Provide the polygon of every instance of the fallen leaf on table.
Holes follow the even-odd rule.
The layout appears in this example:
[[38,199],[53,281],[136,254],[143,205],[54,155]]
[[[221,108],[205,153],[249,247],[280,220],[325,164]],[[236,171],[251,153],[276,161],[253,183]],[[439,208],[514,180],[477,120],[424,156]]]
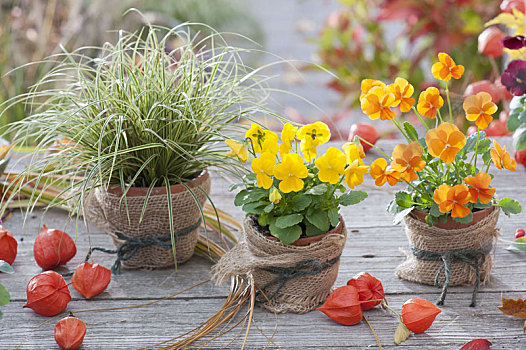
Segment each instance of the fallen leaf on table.
[[[519,296],[517,300],[504,298],[502,296],[502,306],[498,307],[503,313],[509,315],[521,318],[526,319],[526,300],[524,300]],[[526,333],[526,320],[523,329],[523,333]]]
[[515,239],[507,249],[509,251],[516,253],[526,253],[526,237],[521,237],[516,239]]
[[492,343],[485,339],[475,339],[470,341],[463,346],[462,346],[460,350],[491,350],[490,347]]
[[407,340],[411,333],[409,329],[407,328],[403,322],[399,322],[399,324],[395,332],[394,337],[394,341],[397,346],[406,340]]

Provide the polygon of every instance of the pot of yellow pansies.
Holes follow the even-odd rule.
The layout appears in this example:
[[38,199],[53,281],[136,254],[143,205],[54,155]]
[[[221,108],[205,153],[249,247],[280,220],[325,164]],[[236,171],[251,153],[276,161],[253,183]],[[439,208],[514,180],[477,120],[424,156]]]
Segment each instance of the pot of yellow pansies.
[[[496,225],[500,209],[507,215],[520,213],[521,208],[518,202],[508,198],[497,200],[495,188],[491,187],[493,176],[490,167],[515,171],[516,164],[504,147],[487,138],[483,130],[488,126],[497,110],[488,93],[482,92],[466,98],[463,104],[466,118],[477,126],[478,132],[468,137],[455,125],[449,95],[448,82],[451,78],[460,79],[465,67],[456,64],[447,53],[440,53],[432,68],[433,76],[444,83],[443,91],[436,87],[429,87],[420,94],[415,107],[414,89],[408,81],[398,77],[391,85],[380,81],[367,79],[362,82],[361,110],[372,119],[390,120],[400,131],[408,142],[396,145],[390,156],[378,148],[383,157],[375,160],[370,166],[370,175],[378,186],[403,183],[407,188],[397,192],[387,210],[395,216],[394,224],[405,221],[407,235],[410,245],[405,262],[398,266],[395,274],[407,280],[443,287],[439,304],[444,302],[448,286],[466,284],[475,285],[472,302],[475,306],[475,294],[480,282],[487,280],[492,265],[490,253],[498,236]],[[427,132],[421,138],[414,126],[397,118],[400,113],[412,111],[420,119]],[[448,112],[440,112],[447,100]]]
[[340,213],[340,207],[359,203],[368,196],[364,191],[352,190],[361,183],[369,168],[362,160],[365,156],[361,145],[351,142],[344,145],[342,149],[330,146],[323,155],[318,154],[318,147],[328,142],[331,136],[328,126],[321,121],[299,127],[285,123],[280,135],[253,123],[242,141],[228,140],[231,151],[229,155],[238,157],[241,162],[250,161],[250,170],[243,176],[242,182],[231,187],[240,190],[235,197],[235,206],[241,206],[246,215],[244,223],[245,240],[236,247],[229,261],[236,261],[235,266],[243,266],[242,270],[235,273],[250,274],[262,292],[261,305],[275,312],[308,312],[325,300],[337,276],[340,256],[344,247],[347,232],[344,220]]

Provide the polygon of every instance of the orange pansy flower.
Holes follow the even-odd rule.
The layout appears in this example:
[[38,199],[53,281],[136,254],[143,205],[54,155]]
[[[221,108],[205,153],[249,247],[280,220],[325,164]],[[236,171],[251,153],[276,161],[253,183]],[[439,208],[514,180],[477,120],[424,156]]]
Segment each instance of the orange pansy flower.
[[423,150],[421,146],[416,142],[411,142],[409,145],[399,144],[394,148],[392,155],[393,160],[391,163],[391,168],[401,174],[400,177],[407,181],[412,181],[418,178],[416,171],[421,171],[425,167],[426,163],[422,158]]
[[415,99],[411,97],[414,92],[414,87],[405,79],[397,77],[394,83],[387,86],[389,92],[395,96],[395,104],[392,106],[396,106],[400,105],[400,112],[406,112],[410,111],[415,101]]
[[444,105],[444,101],[440,94],[439,90],[435,87],[430,87],[420,93],[417,105],[417,109],[420,114],[428,118],[433,119],[436,117],[437,111]]
[[435,78],[441,80],[445,81],[449,81],[452,77],[456,79],[460,79],[460,78],[464,72],[464,66],[460,65],[456,65],[453,59],[446,53],[439,53],[438,56],[439,62],[432,65],[432,73]]
[[490,150],[491,157],[493,162],[498,169],[506,168],[507,169],[514,172],[516,168],[517,163],[510,155],[506,150],[505,147],[501,147],[496,140],[493,140],[494,148]]
[[492,102],[492,99],[490,94],[486,92],[480,92],[475,95],[469,96],[464,100],[463,106],[465,112],[467,120],[474,121],[477,126],[481,129],[485,129],[493,119],[492,115],[496,112],[498,108],[496,104]]
[[496,191],[496,188],[489,188],[491,180],[491,176],[483,172],[479,172],[473,177],[465,177],[464,182],[471,187],[469,190],[471,197],[471,202],[476,203],[478,199],[482,204],[488,204],[492,199]]
[[434,192],[434,201],[438,204],[440,212],[445,213],[451,212],[452,217],[462,218],[468,216],[471,210],[463,205],[471,201],[471,196],[468,187],[462,184],[456,185],[452,187],[446,184],[441,184]]
[[371,164],[369,172],[372,178],[374,179],[377,186],[382,186],[388,181],[389,185],[393,186],[398,183],[400,177],[400,173],[396,171],[387,169],[387,160],[383,158],[378,158]]
[[429,130],[425,136],[425,140],[428,147],[428,152],[435,157],[439,157],[444,163],[449,163],[453,162],[458,152],[463,148],[466,143],[466,136],[460,131],[456,125],[449,123],[442,123],[436,128]]
[[386,87],[374,86],[368,92],[361,100],[361,107],[362,111],[372,119],[390,120],[396,117],[396,113],[389,108],[395,106],[395,97],[391,92],[390,94]]
[[371,79],[363,79],[361,83],[361,89],[360,102],[364,96],[366,96],[371,89],[372,88],[376,86],[383,87],[385,87],[385,85],[382,81]]

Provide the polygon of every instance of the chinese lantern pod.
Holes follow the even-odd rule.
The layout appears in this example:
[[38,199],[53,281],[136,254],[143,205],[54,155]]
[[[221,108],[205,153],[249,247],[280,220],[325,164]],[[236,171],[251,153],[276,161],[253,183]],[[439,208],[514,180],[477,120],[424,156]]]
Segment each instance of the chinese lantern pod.
[[16,240],[13,236],[10,231],[1,226],[0,227],[0,260],[3,260],[12,265],[15,260],[17,253],[17,248],[18,244]]
[[111,280],[111,271],[105,267],[98,264],[93,264],[86,262],[78,266],[72,278],[73,287],[86,298],[89,299],[103,292],[107,287]]
[[71,316],[62,319],[55,325],[54,334],[56,342],[62,350],[74,350],[78,349],[81,345],[83,341],[84,337],[86,333],[86,324],[78,318],[72,317]]
[[27,299],[27,303],[23,306],[30,308],[37,313],[44,316],[53,316],[63,311],[71,299],[70,293],[67,285],[63,277],[54,271],[47,271],[33,277],[29,282],[26,289]]
[[402,307],[402,320],[408,329],[415,333],[421,333],[426,331],[432,324],[436,317],[442,310],[434,304],[426,299],[412,298],[404,303]]
[[344,325],[353,325],[359,323],[362,319],[362,310],[360,304],[358,292],[354,286],[348,285],[336,289],[328,296],[325,302],[318,310],[324,313],[334,321]]
[[352,279],[347,282],[347,285],[352,285],[358,290],[359,300],[361,304],[361,308],[363,311],[368,310],[381,303],[381,299],[385,299],[385,295],[381,281],[373,276],[366,272],[361,272],[353,277]]
[[45,270],[48,270],[65,264],[75,256],[76,252],[76,246],[74,242],[68,234],[62,231],[55,229],[50,229],[45,224],[37,237],[36,237],[33,249],[35,259],[38,265]]

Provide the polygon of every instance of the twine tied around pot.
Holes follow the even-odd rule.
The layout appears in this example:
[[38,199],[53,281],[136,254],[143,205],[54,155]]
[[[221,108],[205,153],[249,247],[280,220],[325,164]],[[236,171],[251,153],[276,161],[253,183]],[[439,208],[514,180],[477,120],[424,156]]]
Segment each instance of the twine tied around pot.
[[[486,254],[490,253],[491,247],[484,249],[467,249],[455,250],[443,253],[441,253],[418,249],[415,246],[411,247],[411,252],[417,259],[426,260],[442,260],[443,264],[436,273],[434,284],[438,287],[442,287],[442,291],[439,299],[436,305],[443,305],[446,297],[448,285],[449,285],[451,276],[451,264],[455,261],[461,261],[469,265],[475,269],[476,273],[476,279],[472,295],[472,301],[470,305],[472,307],[476,307],[476,297],[480,282],[480,267],[484,265]],[[440,274],[445,273],[442,282],[440,282]]]
[[[101,247],[92,247],[90,248],[86,257],[86,262],[94,251],[99,251],[110,254],[117,254],[117,258],[112,266],[111,270],[113,274],[121,274],[122,262],[131,259],[139,249],[152,246],[158,246],[167,250],[172,248],[171,233],[155,237],[147,237],[141,238],[129,237],[120,232],[115,232],[114,235],[120,240],[124,241],[125,243],[115,250],[108,249]],[[177,243],[178,237],[186,235],[195,230],[200,226],[202,220],[201,218],[194,224],[174,233],[174,245]]]
[[267,290],[274,285],[278,285],[276,289],[272,293],[264,299],[259,299],[258,296],[262,291],[258,291],[256,298],[256,302],[263,302],[271,300],[276,296],[288,281],[300,276],[315,275],[332,266],[340,260],[340,256],[337,257],[326,262],[322,263],[314,259],[305,260],[300,262],[293,267],[283,267],[271,266],[258,269],[260,270],[269,272],[277,276],[277,277],[269,282],[260,289]]

